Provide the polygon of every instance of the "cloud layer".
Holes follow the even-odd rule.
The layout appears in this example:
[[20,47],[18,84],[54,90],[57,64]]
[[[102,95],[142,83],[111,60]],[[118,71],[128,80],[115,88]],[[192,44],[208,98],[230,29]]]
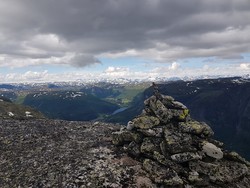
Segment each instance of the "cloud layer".
[[186,1],[180,0],[95,0],[44,0],[40,1],[22,0],[0,1],[0,67],[16,67],[45,64],[68,64],[78,67],[83,67],[93,64],[100,63],[99,57],[114,57],[134,56],[155,61],[168,62],[193,57],[214,57],[224,59],[242,59],[242,53],[250,53],[250,4],[248,0],[211,0],[207,1],[193,0]]
[[178,77],[182,79],[190,79],[205,78],[221,76],[233,76],[244,75],[249,77],[250,67],[250,63],[232,64],[231,66],[223,67],[215,67],[207,65],[200,67],[193,68],[183,67],[179,64],[174,62],[168,66],[156,67],[148,71],[135,71],[131,70],[127,67],[109,67],[105,70],[97,74],[84,71],[79,71],[63,73],[51,73],[47,70],[43,71],[28,71],[22,74],[18,73],[9,73],[4,76],[0,75],[0,79],[2,83],[32,82],[47,82],[54,81],[58,82],[67,81],[73,81],[80,80],[86,82],[105,80],[129,79],[134,80],[149,80],[153,81],[159,78],[163,78],[165,79]]

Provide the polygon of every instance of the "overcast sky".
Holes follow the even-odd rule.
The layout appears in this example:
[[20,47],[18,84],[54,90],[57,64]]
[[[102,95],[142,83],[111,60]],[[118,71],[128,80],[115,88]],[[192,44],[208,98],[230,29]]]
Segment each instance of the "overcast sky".
[[240,75],[250,73],[250,0],[0,0],[0,78],[1,82],[68,80],[103,77],[126,77],[130,78],[159,77],[210,75],[222,74],[227,75]]

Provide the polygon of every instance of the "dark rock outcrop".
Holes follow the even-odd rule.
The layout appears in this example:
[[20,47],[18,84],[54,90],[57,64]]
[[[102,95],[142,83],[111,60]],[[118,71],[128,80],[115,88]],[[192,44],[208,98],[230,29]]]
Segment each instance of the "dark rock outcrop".
[[147,175],[155,185],[155,187],[183,187],[187,188],[196,187],[248,187],[250,182],[249,170],[250,163],[234,152],[229,152],[223,149],[223,143],[213,139],[214,132],[206,123],[193,120],[190,116],[188,108],[179,102],[175,101],[172,97],[162,95],[158,93],[144,101],[145,107],[143,112],[128,123],[127,128],[113,133],[113,143],[119,147],[135,159],[142,163],[143,168],[147,173]]

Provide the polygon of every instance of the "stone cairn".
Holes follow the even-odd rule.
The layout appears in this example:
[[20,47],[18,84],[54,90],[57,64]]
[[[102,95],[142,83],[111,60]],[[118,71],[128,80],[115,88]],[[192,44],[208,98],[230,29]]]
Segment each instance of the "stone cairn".
[[113,144],[119,146],[135,159],[141,162],[144,169],[147,173],[149,178],[160,187],[223,187],[226,185],[229,187],[234,187],[238,181],[242,181],[245,177],[249,177],[249,169],[250,163],[235,152],[230,152],[223,149],[223,143],[216,140],[212,139],[214,133],[210,127],[205,123],[196,121],[190,117],[188,108],[181,103],[176,101],[170,96],[166,96],[159,93],[157,86],[153,83],[154,91],[154,95],[144,101],[145,107],[141,114],[128,122],[127,127],[122,129],[118,132],[112,134],[113,140]]

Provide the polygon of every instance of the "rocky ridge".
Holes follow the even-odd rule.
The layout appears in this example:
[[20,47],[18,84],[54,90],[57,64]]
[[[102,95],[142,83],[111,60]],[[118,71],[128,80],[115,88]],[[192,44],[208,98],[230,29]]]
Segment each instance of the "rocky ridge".
[[205,123],[196,121],[190,117],[188,108],[181,103],[174,100],[171,96],[161,95],[156,89],[155,94],[144,101],[145,107],[141,114],[128,122],[127,127],[113,133],[113,144],[117,145],[120,150],[126,153],[142,164],[142,169],[146,170],[146,175],[153,183],[144,187],[183,187],[187,188],[198,187],[249,187],[250,180],[249,171],[250,163],[235,152],[230,152],[223,149],[223,143],[212,138],[214,133],[210,127]]

